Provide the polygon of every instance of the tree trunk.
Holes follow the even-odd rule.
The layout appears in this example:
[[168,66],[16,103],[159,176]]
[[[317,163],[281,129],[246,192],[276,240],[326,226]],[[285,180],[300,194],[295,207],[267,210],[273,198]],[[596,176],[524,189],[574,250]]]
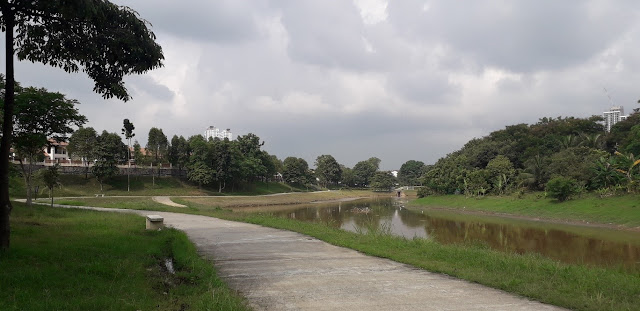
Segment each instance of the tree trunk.
[[26,204],[29,206],[33,205],[32,204],[32,195],[31,174],[31,165],[27,168],[24,164],[22,158],[19,161],[26,187],[27,195],[26,200]]
[[6,87],[4,107],[4,120],[2,128],[2,137],[0,141],[0,250],[8,250],[10,243],[10,215],[12,207],[9,195],[9,157],[11,142],[13,125],[15,85],[14,78],[14,13],[7,2],[1,8],[6,24],[5,34],[6,38],[5,46],[6,50]]
[[54,199],[53,192],[53,188],[48,189],[50,190],[51,204],[52,209],[53,207]]

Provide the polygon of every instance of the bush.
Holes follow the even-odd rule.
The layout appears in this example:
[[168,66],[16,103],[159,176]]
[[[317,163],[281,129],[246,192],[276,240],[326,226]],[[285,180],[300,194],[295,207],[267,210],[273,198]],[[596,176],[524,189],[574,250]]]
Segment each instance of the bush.
[[426,186],[418,189],[417,194],[418,198],[423,198],[431,194],[431,190],[427,187]]
[[564,201],[570,199],[572,195],[578,194],[579,192],[578,182],[575,179],[563,177],[555,177],[549,181],[546,185],[545,190],[549,196],[555,198],[559,201]]

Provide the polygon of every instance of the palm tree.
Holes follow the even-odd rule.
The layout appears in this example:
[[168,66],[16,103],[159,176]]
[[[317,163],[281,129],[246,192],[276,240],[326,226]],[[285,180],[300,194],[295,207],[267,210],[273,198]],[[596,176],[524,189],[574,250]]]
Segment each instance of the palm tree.
[[599,133],[585,134],[581,133],[582,140],[580,144],[580,145],[596,149],[602,149],[602,147],[603,143],[601,137],[603,136]]
[[628,192],[632,192],[636,183],[636,179],[639,179],[640,175],[640,170],[636,173],[634,169],[636,167],[640,168],[640,159],[636,159],[632,152],[626,155],[616,151],[615,154],[617,156],[617,160],[615,163],[616,170],[625,176],[627,180],[627,186]]
[[569,135],[562,137],[559,141],[559,143],[562,148],[562,149],[566,149],[577,146],[578,145],[578,141],[577,136],[573,135]]

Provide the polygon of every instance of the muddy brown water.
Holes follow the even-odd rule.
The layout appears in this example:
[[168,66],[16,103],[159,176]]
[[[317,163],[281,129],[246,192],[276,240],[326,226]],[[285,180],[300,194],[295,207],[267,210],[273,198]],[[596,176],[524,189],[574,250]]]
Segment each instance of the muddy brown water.
[[405,200],[383,198],[383,199],[290,206],[274,206],[256,209],[252,211],[305,221],[320,222],[352,232],[365,233],[371,230],[376,230],[407,238],[431,238],[442,244],[463,243],[479,244],[497,250],[522,254],[527,253],[536,253],[562,262],[606,266],[622,267],[627,270],[640,271],[640,233],[630,231],[537,221],[488,216],[469,215],[443,211],[415,211],[404,208]]

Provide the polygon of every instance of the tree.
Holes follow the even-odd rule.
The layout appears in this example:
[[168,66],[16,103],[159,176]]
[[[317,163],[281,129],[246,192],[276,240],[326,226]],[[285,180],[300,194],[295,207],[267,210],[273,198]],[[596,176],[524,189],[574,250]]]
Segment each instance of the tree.
[[[79,114],[75,106],[78,102],[74,100],[69,100],[62,94],[48,91],[43,88],[18,88],[15,100],[15,110],[13,136],[13,142],[15,150],[18,156],[27,188],[27,204],[31,205],[32,173],[32,164],[43,159],[43,149],[51,144],[49,137],[58,143],[66,141],[66,135],[73,132],[72,126],[80,126],[86,122],[86,118]],[[25,158],[28,163],[23,163]]]
[[[167,152],[168,146],[168,141],[166,135],[161,131],[163,130],[153,127],[149,130],[148,139],[146,148],[147,154],[152,157],[152,165],[156,164],[158,175],[160,171],[161,160],[163,160]],[[155,174],[152,173],[152,183],[155,187]]]
[[107,98],[115,97],[127,101],[130,97],[122,80],[125,75],[135,73],[139,74],[161,66],[163,57],[161,48],[155,41],[155,35],[147,28],[148,23],[138,17],[137,13],[128,7],[116,5],[105,0],[98,1],[90,0],[57,1],[41,0],[26,1],[10,0],[0,0],[0,30],[5,31],[6,68],[5,104],[3,108],[3,117],[2,138],[0,142],[0,249],[8,249],[10,238],[10,213],[12,208],[9,196],[9,150],[12,143],[12,134],[15,99],[14,56],[17,52],[18,59],[41,63],[61,68],[68,72],[76,72],[82,69],[95,82],[93,90]]
[[370,180],[378,169],[379,162],[381,161],[377,158],[370,158],[370,159],[363,161],[358,162],[353,168],[352,172],[353,172],[355,184],[361,186],[369,186]]
[[103,182],[107,179],[118,174],[119,170],[117,164],[126,158],[126,147],[123,143],[119,135],[115,133],[108,133],[107,131],[103,131],[103,133],[98,137],[95,154],[95,163],[92,169],[92,173],[96,178],[100,184],[101,192],[103,191]]
[[352,169],[341,165],[342,174],[341,175],[341,183],[346,186],[350,187],[354,187],[356,185],[355,178],[354,174]]
[[550,180],[546,185],[545,190],[549,196],[556,199],[561,202],[567,200],[579,192],[578,189],[577,181],[573,179],[564,177],[555,177]]
[[315,173],[321,184],[323,184],[325,188],[329,183],[337,185],[341,179],[342,175],[342,170],[339,163],[335,159],[332,155],[322,155],[317,157],[315,164],[316,168]]
[[51,200],[51,207],[53,207],[54,198],[53,191],[54,187],[60,185],[59,176],[59,164],[56,163],[55,165],[45,169],[40,170],[41,174],[40,175],[41,179],[49,191],[49,195]]
[[199,187],[202,187],[202,185],[206,185],[212,182],[214,175],[214,171],[207,165],[203,161],[198,161],[191,165],[187,175],[189,180],[198,183]]
[[135,127],[129,120],[130,119],[124,119],[123,122],[122,134],[124,135],[128,143],[127,146],[127,167],[128,165],[127,174],[127,190],[129,193],[130,189],[130,172],[131,150],[131,138],[135,136],[136,135],[132,132],[134,131]]
[[486,169],[488,172],[488,178],[492,183],[493,189],[495,193],[500,194],[504,194],[504,193],[515,174],[515,171],[513,165],[509,159],[506,156],[500,155],[488,162]]
[[419,185],[419,179],[423,173],[424,167],[424,163],[420,161],[410,160],[402,164],[402,165],[398,173],[398,179],[402,184],[410,186]]
[[371,179],[371,183],[370,185],[373,189],[381,191],[389,191],[393,186],[395,181],[395,177],[389,171],[385,171],[383,172],[376,172],[372,178]]
[[146,147],[147,153],[151,155],[154,159],[154,162],[157,166],[163,158],[166,153],[168,146],[168,142],[167,138],[161,129],[155,128],[157,127],[152,127],[149,132],[148,137],[148,141]]
[[82,163],[86,166],[85,171],[85,178],[88,178],[88,173],[89,169],[88,166],[90,161],[94,160],[94,155],[95,149],[97,142],[97,132],[91,127],[83,128],[81,127],[72,134],[69,140],[69,144],[67,148],[70,156],[72,157],[77,157],[81,159]]
[[182,136],[174,135],[171,140],[171,146],[169,147],[168,156],[170,163],[174,166],[178,167],[179,171],[181,171],[188,164],[190,155],[190,150],[189,145],[186,139]]
[[292,157],[287,157],[283,162],[283,178],[285,182],[289,183],[304,184],[308,181],[309,171],[308,163],[304,159],[300,158]]

